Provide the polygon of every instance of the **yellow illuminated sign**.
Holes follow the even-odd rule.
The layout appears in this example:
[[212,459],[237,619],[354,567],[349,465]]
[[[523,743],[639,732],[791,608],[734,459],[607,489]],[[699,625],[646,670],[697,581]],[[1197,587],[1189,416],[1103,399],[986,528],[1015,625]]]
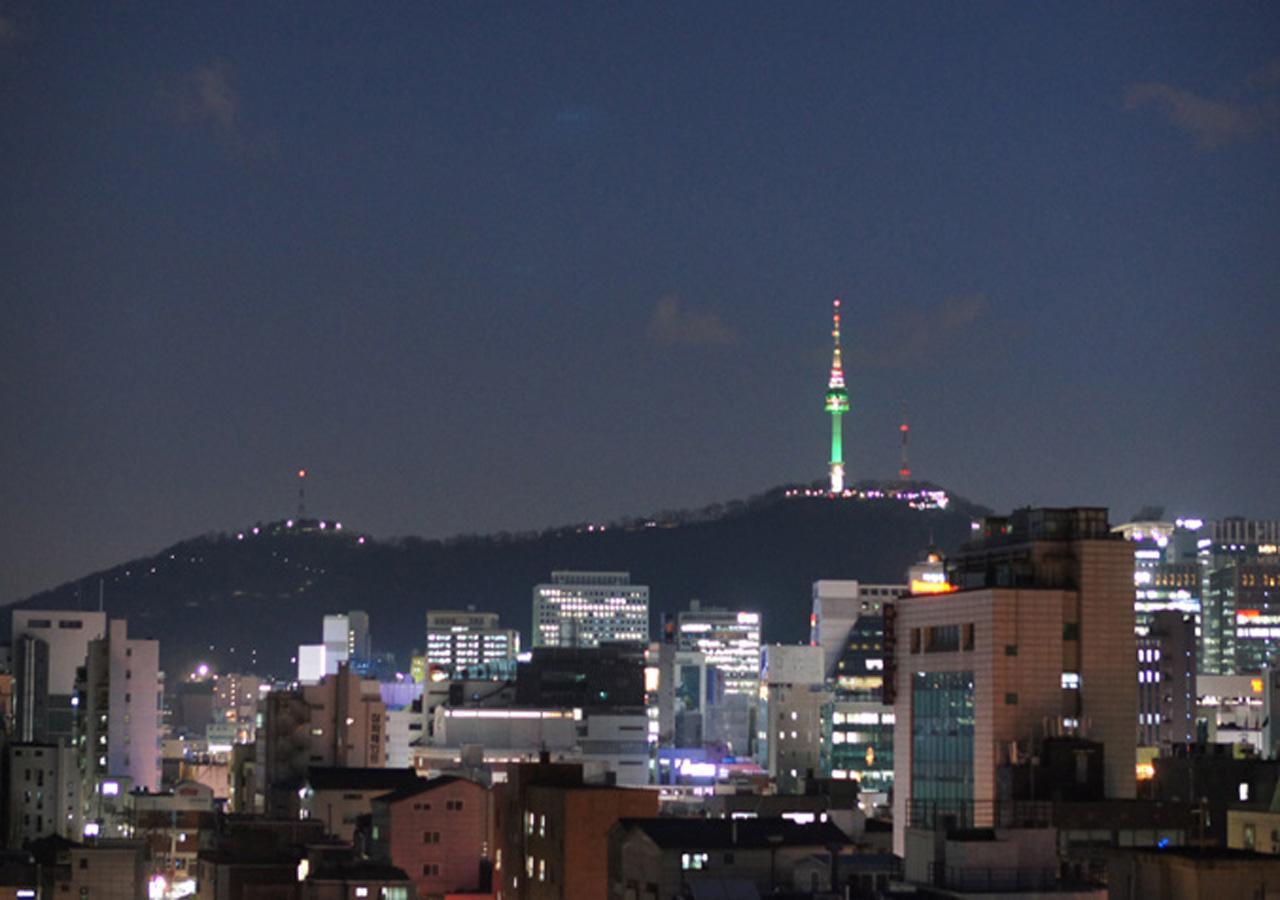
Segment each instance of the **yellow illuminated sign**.
[[950,583],[942,582],[925,581],[920,579],[912,579],[910,583],[910,590],[913,595],[928,594],[940,594],[954,592],[957,588]]

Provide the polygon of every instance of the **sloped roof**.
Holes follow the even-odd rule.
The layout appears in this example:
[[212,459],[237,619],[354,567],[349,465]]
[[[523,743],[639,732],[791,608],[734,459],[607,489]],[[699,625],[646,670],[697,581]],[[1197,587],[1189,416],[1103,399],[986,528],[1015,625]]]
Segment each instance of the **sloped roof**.
[[420,780],[415,784],[407,784],[389,793],[373,798],[379,802],[392,803],[415,797],[454,783],[461,782],[474,786],[483,790],[482,786],[468,779],[455,776],[439,776],[429,780]]

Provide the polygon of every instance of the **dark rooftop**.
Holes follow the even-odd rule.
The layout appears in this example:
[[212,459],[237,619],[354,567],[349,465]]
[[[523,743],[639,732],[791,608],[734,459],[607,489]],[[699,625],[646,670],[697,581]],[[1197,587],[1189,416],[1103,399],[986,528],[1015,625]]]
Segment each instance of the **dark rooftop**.
[[681,848],[697,849],[766,848],[776,846],[810,846],[847,845],[851,841],[840,829],[830,823],[798,824],[782,818],[714,819],[662,817],[658,818],[625,818],[618,821],[623,828],[641,830],[660,847],[668,849]]
[[415,797],[457,782],[465,782],[469,784],[479,785],[467,779],[454,776],[440,776],[429,780],[420,779],[414,784],[407,784],[391,792],[374,798],[378,802],[391,803]]
[[318,881],[351,880],[355,879],[373,881],[409,881],[408,875],[401,869],[390,865],[364,860],[331,860],[319,862],[309,876],[309,880]]
[[413,786],[423,782],[412,768],[363,768],[313,767],[308,771],[307,783],[314,791],[329,790],[371,790],[394,791]]

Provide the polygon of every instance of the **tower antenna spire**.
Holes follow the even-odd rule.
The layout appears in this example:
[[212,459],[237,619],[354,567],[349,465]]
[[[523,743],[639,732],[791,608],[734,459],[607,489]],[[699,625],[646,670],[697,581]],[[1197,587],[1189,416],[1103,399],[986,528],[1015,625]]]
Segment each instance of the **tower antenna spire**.
[[825,408],[832,420],[831,450],[829,465],[830,489],[832,494],[841,494],[845,488],[845,472],[842,445],[842,416],[850,409],[843,371],[841,341],[841,301],[837,297],[833,302],[833,325],[832,329],[833,345],[833,355],[825,401]]
[[297,471],[298,485],[298,496],[297,519],[300,524],[305,515],[305,480],[307,473],[306,469],[302,468]]
[[901,439],[901,461],[899,475],[904,481],[910,479],[911,475],[911,471],[908,460],[908,441],[910,428],[908,423],[907,408],[905,400],[902,405],[902,421],[899,427]]

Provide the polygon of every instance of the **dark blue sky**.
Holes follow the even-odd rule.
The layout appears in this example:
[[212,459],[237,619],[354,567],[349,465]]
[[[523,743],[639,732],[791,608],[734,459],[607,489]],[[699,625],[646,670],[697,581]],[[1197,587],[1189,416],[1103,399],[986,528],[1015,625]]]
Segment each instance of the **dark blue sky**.
[[1149,502],[1186,514],[1280,516],[1276,390],[1280,376],[1280,19],[1273,4],[1084,4],[684,5],[404,4],[0,4],[0,436],[0,599],[10,599],[197,533],[290,514],[297,467],[308,467],[311,509],[382,535],[515,529],[690,506],[825,476],[827,422],[822,411],[830,298],[844,297],[852,405],[845,438],[852,477],[889,477],[897,467],[897,410],[910,403],[916,473],[1001,510],[1024,504],[1109,504],[1118,520]]

